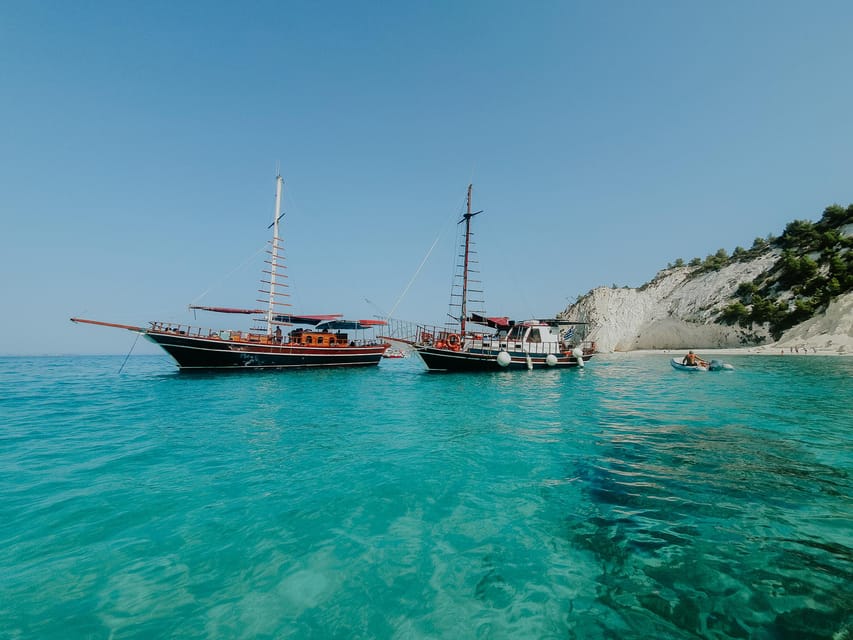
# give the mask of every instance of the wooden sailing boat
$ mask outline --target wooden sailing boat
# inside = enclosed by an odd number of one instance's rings
[[[339,314],[313,315],[294,315],[288,312],[288,308],[281,240],[279,234],[283,178],[277,174],[274,218],[271,226],[273,234],[268,251],[261,292],[267,297],[257,301],[266,303],[266,309],[248,309],[190,305],[192,309],[221,313],[255,315],[256,325],[249,331],[220,330],[167,322],[151,322],[147,328],[71,317],[72,322],[121,328],[136,332],[163,348],[176,362],[181,369],[270,369],[369,366],[378,364],[389,344],[372,337],[375,326],[387,324],[381,320],[346,320]],[[284,335],[281,328],[301,324]]]
[[[408,341],[430,371],[495,371],[505,369],[561,368],[582,366],[594,354],[594,345],[583,342],[588,324],[554,319],[533,319],[516,322],[506,317],[488,317],[482,314],[468,312],[471,265],[471,220],[482,211],[471,212],[472,185],[468,185],[467,210],[459,224],[464,223],[464,244],[462,253],[461,286],[458,318],[453,318],[456,326],[435,327],[419,325],[415,339]],[[481,328],[471,330],[471,323]]]

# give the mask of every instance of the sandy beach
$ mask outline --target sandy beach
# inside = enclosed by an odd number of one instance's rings
[[[708,360],[717,355],[750,355],[773,356],[848,356],[853,355],[853,346],[846,348],[819,348],[805,344],[793,347],[783,347],[776,344],[771,344],[751,347],[735,348],[692,348],[702,359]],[[662,349],[660,350],[636,350],[628,352],[613,351],[613,353],[663,355],[685,355],[689,349]]]

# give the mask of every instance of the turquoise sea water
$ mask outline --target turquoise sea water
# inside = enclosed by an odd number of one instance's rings
[[[132,357],[119,375],[123,357],[0,358],[0,638],[578,638],[671,638],[853,638],[853,358],[728,356],[736,371],[697,374],[674,371],[664,355],[597,356],[583,370],[457,375],[426,374],[417,359],[389,360],[370,370],[201,375],[179,373],[166,357]]]

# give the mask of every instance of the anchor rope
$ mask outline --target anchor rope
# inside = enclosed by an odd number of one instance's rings
[[[133,350],[134,349],[139,337],[141,334],[140,332],[136,332],[136,337],[132,345],[130,350],[126,356],[119,370],[118,369],[118,374],[122,374],[121,373]]]

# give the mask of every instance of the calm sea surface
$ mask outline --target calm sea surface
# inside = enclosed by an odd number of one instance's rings
[[[371,370],[202,375],[179,373],[167,357],[133,357],[119,374],[124,357],[0,358],[0,638],[384,638],[769,639],[853,639],[853,358],[728,356],[736,371],[685,374],[669,367],[667,355],[596,356],[583,370],[459,375],[426,374],[418,359],[386,360]]]

